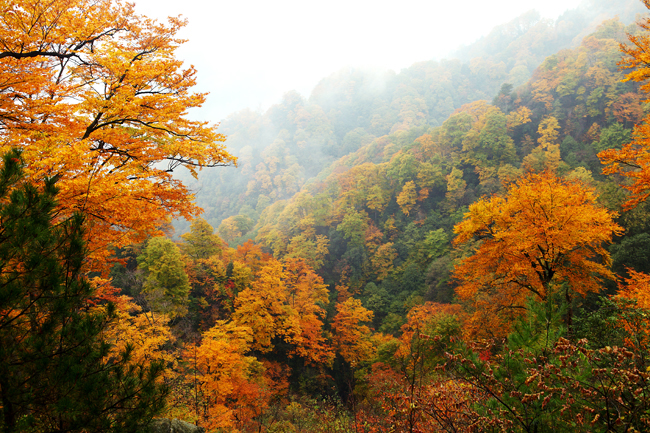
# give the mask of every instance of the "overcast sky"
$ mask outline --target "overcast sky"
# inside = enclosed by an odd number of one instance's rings
[[[347,66],[391,69],[398,72],[416,62],[438,58],[462,44],[468,44],[485,35],[495,26],[507,22],[529,10],[537,9],[543,17],[556,18],[565,10],[575,8],[581,0],[425,0],[375,1],[363,0],[330,0],[326,2],[303,0],[235,0],[221,2],[201,0],[133,0],[139,13],[162,20],[169,16],[181,15],[190,21],[180,36],[189,40],[181,49],[178,56],[198,69],[198,90],[210,93],[206,106],[198,112],[191,113],[193,118],[218,122],[232,112],[247,108],[263,110],[278,102],[286,91],[296,90],[306,97],[321,79]]]

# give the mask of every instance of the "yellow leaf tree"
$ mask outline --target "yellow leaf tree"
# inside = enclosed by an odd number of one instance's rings
[[[313,365],[324,365],[331,364],[333,354],[323,335],[323,320],[326,314],[322,305],[326,305],[328,301],[327,287],[322,280],[303,259],[287,259],[283,262],[271,259],[260,269],[250,287],[243,290],[236,297],[233,318],[238,325],[250,327],[253,331],[252,348],[263,353],[274,351],[281,341],[288,349],[286,355],[290,357],[297,355],[307,363]]]
[[[569,304],[574,293],[584,294],[600,290],[601,278],[615,278],[609,267],[611,257],[603,245],[611,241],[612,235],[622,233],[622,228],[612,221],[615,214],[597,205],[594,191],[575,181],[564,180],[547,171],[538,174],[533,173],[508,186],[505,195],[481,199],[471,205],[462,222],[453,228],[457,236],[454,242],[457,246],[473,241],[477,242],[476,252],[456,266],[454,274],[459,283],[456,290],[459,296],[475,305],[477,315],[499,317],[498,311],[524,307],[527,298],[531,296],[544,301],[552,290],[561,290]],[[487,325],[475,316],[476,327]],[[571,316],[570,311],[566,319],[570,327]]]
[[[266,405],[264,389],[263,367],[255,357],[247,356],[253,339],[251,329],[244,326],[238,326],[232,322],[218,321],[214,327],[204,333],[202,342],[198,345],[187,345],[184,357],[196,372],[196,395],[201,397],[195,400],[195,410],[201,425],[210,430],[233,427],[251,414],[248,411],[241,412],[251,398],[261,407]]]
[[[349,365],[356,366],[360,362],[371,358],[374,353],[374,348],[370,339],[371,329],[363,323],[373,320],[373,312],[363,307],[360,300],[351,297],[336,306],[337,314],[334,318],[332,324],[333,338],[334,344],[338,352]]]
[[[280,338],[290,343],[296,343],[300,333],[299,321],[295,310],[291,309],[288,303],[288,293],[284,281],[284,273],[282,265],[279,261],[271,260],[260,271],[255,280],[251,283],[251,287],[240,292],[235,300],[235,310],[233,316],[234,321],[241,326],[246,326],[252,329],[254,338],[252,345],[253,349],[258,350],[264,353],[273,350],[273,339]]]
[[[182,165],[194,173],[197,168],[222,165],[236,161],[223,147],[224,138],[209,124],[187,119],[188,109],[201,106],[206,95],[192,92],[196,74],[193,68],[183,68],[182,61],[175,58],[175,51],[182,42],[175,35],[186,23],[178,18],[170,18],[168,24],[161,24],[135,14],[133,5],[116,0],[56,0],[45,2],[30,0],[2,0],[0,26],[0,126],[2,133],[0,152],[5,153],[13,147],[22,149],[30,178],[37,180],[49,176],[59,176],[59,213],[63,218],[78,210],[87,216],[87,238],[91,240],[90,266],[96,270],[105,270],[110,248],[135,243],[158,231],[158,227],[173,214],[189,217],[199,212],[187,188],[172,176],[172,171]]]
[[[403,213],[408,216],[411,210],[416,203],[417,197],[416,189],[414,181],[410,181],[405,183],[400,193],[397,197],[397,202],[400,207]]]
[[[130,360],[133,365],[148,365],[155,361],[163,361],[169,365],[175,361],[172,353],[164,350],[164,346],[169,346],[174,340],[168,324],[169,318],[164,315],[156,315],[144,313],[141,307],[137,305],[128,297],[122,295],[116,304],[115,320],[109,323],[104,332],[103,336],[106,342],[112,345],[109,356],[117,356],[129,346],[132,350]],[[106,306],[96,307],[100,310],[105,310]]]

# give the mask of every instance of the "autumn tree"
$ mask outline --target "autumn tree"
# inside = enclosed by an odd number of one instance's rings
[[[146,312],[130,298],[122,295],[115,304],[115,317],[104,329],[104,338],[111,346],[111,356],[115,356],[129,347],[131,355],[131,362],[144,365],[162,361],[169,364],[174,362],[173,354],[164,350],[165,346],[169,347],[174,340],[169,325],[168,327],[169,317],[162,315],[154,315]],[[108,307],[103,305],[96,308],[97,311],[104,312]]]
[[[411,210],[415,204],[417,196],[415,188],[415,183],[412,181],[410,181],[405,183],[401,191],[396,200],[400,207],[403,213],[408,216]]]
[[[618,123],[629,125],[635,125],[643,119],[643,107],[642,107],[640,95],[630,92],[631,93],[626,93],[620,96],[616,103],[613,104],[613,111]]]
[[[332,327],[334,344],[337,351],[343,358],[347,362],[353,366],[357,365],[361,362],[370,358],[374,352],[374,347],[369,339],[371,332],[369,327],[363,323],[373,320],[373,312],[363,307],[360,300],[351,297],[336,306],[337,313],[332,322]]]
[[[295,312],[290,310],[287,304],[288,296],[283,280],[284,274],[281,262],[273,260],[263,267],[250,287],[239,293],[235,301],[235,311],[233,315],[234,321],[240,326],[246,326],[253,330],[254,341],[251,347],[262,352],[270,352],[273,348],[273,341],[276,337],[280,337],[289,342],[294,341],[300,333],[297,318]]]
[[[464,300],[469,300],[476,305],[476,317],[499,316],[497,312],[502,309],[523,308],[528,297],[544,300],[555,290],[561,290],[569,305],[574,295],[598,291],[602,278],[615,278],[609,267],[611,257],[603,245],[611,241],[612,235],[622,233],[622,228],[612,221],[615,214],[597,205],[594,191],[575,181],[567,181],[548,171],[538,174],[530,174],[509,185],[505,195],[482,199],[472,204],[463,221],[454,227],[457,236],[454,242],[457,246],[476,241],[476,251],[456,266],[454,274],[459,283],[457,294]],[[571,315],[569,311],[567,322],[570,327]]]
[[[332,352],[323,335],[323,321],[326,313],[323,307],[328,301],[327,289],[322,278],[315,273],[303,259],[287,259],[282,262],[271,259],[255,274],[250,286],[237,294],[234,304],[233,320],[240,326],[247,326],[253,330],[252,349],[265,353],[281,350],[288,357],[298,356],[308,365],[329,365],[333,357]]]
[[[611,301],[617,314],[612,314],[616,319],[615,326],[625,331],[622,343],[620,342],[613,343],[622,346],[628,346],[628,348],[646,350],[650,341],[650,321],[647,313],[650,309],[650,275],[627,268],[627,272],[630,276],[619,281],[619,289],[617,294]]]
[[[268,264],[268,262],[272,260],[272,256],[262,250],[260,246],[255,244],[252,240],[249,240],[243,244],[237,247],[234,257],[234,260],[241,262],[242,266],[249,268],[252,273],[257,275],[262,268]]]
[[[255,357],[248,355],[253,338],[251,328],[224,321],[218,321],[213,327],[204,333],[201,343],[187,346],[183,356],[189,363],[188,368],[193,371],[188,377],[196,376],[194,409],[201,425],[211,430],[232,427],[236,427],[237,423],[251,416],[250,408],[246,408],[246,403],[251,401],[260,406],[265,405],[263,389],[264,381],[262,377],[263,367]]]
[[[639,308],[650,309],[650,275],[632,270],[633,269],[628,269],[631,278],[625,278],[625,284],[619,284],[619,291],[617,295],[620,298],[635,300]]]
[[[0,37],[0,126],[3,136],[2,153],[12,146],[21,148],[27,165],[25,171],[31,180],[56,175],[59,179],[58,213],[62,217],[69,217],[75,210],[86,214],[86,239],[92,239],[89,265],[96,270],[106,270],[111,248],[132,244],[158,232],[158,226],[172,214],[188,217],[200,212],[187,188],[171,175],[179,167],[185,167],[195,174],[197,169],[231,163],[235,160],[223,147],[224,138],[208,123],[188,120],[187,111],[204,103],[205,95],[192,92],[197,72],[175,58],[175,51],[183,41],[175,35],[186,23],[178,18],[170,18],[168,24],[161,24],[136,14],[133,5],[117,0],[57,0],[46,2],[27,0],[5,0],[1,2]]]
[[[320,276],[315,273],[303,259],[287,259],[284,264],[285,272],[284,283],[288,293],[288,305],[297,312],[300,328],[300,334],[297,344],[290,354],[296,354],[305,360],[308,364],[317,365],[331,365],[333,354],[323,334],[323,323],[326,313],[323,307],[329,301],[327,287]]]

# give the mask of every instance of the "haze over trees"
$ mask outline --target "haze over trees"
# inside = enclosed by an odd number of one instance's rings
[[[638,0],[620,1],[586,1],[580,8],[566,12],[554,22],[531,12],[494,29],[490,34],[470,46],[458,49],[457,58],[434,61],[421,61],[397,74],[393,72],[347,68],[321,80],[308,98],[289,91],[280,102],[263,113],[247,110],[232,114],[222,122],[220,129],[228,138],[228,149],[239,157],[239,169],[202,171],[196,183],[188,176],[181,177],[196,191],[198,200],[205,210],[204,219],[217,228],[223,220],[236,215],[246,215],[255,221],[258,216],[257,208],[269,206],[266,202],[289,198],[307,182],[339,158],[355,151],[377,138],[416,127],[439,126],[456,110],[465,104],[480,100],[492,101],[504,83],[518,87],[524,84],[546,57],[566,48],[578,46],[604,19],[617,17],[626,24],[633,23],[636,15],[645,10]],[[175,222],[178,232],[187,232],[188,223]],[[254,233],[242,234],[242,241],[254,237]]]
[[[650,302],[648,192],[647,70],[644,55],[650,40],[649,2],[595,1],[552,22],[530,13],[499,27],[474,45],[458,49],[458,60],[420,62],[396,75],[349,69],[322,80],[308,100],[292,91],[264,114],[247,110],[232,115],[220,128],[187,119],[187,109],[201,105],[205,95],[193,93],[196,72],[175,59],[179,19],[160,24],[136,15],[130,5],[114,1],[58,0],[48,3],[7,1],[0,24],[0,120],[4,158],[0,167],[0,431],[142,431],[153,417],[179,418],[215,432],[641,431],[650,429],[648,318]],[[237,162],[237,167],[201,171],[195,202],[187,173]],[[194,216],[172,236],[171,219]],[[631,22],[637,6],[644,12],[638,25]],[[620,16],[603,20],[602,12]]]

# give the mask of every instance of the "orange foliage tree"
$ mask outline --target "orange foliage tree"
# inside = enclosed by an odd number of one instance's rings
[[[327,287],[322,280],[303,259],[286,259],[283,263],[271,258],[259,269],[249,287],[238,293],[234,303],[233,319],[237,324],[250,327],[253,331],[253,341],[250,347],[263,353],[272,352],[280,341],[288,345],[287,356],[297,355],[310,365],[324,365],[332,363],[333,354],[323,334],[323,320],[326,313],[323,307],[328,301]]]
[[[338,352],[343,358],[347,362],[353,366],[357,365],[361,362],[371,358],[374,353],[374,348],[370,339],[371,329],[363,323],[372,320],[374,313],[363,306],[360,300],[351,297],[336,306],[337,314],[333,319],[332,326],[334,344]]]
[[[214,327],[204,333],[202,342],[197,345],[187,345],[183,359],[188,361],[190,370],[194,370],[195,377],[194,404],[195,416],[200,420],[200,424],[210,430],[233,427],[239,427],[257,415],[268,403],[269,396],[263,375],[264,367],[255,357],[247,356],[253,340],[251,328],[239,326],[232,322],[218,321]],[[187,374],[187,379],[191,380],[191,374]]]
[[[638,272],[628,268],[627,270],[631,277],[624,280],[626,284],[619,284],[619,290],[617,297],[625,299],[635,300],[639,308],[650,309],[650,275],[644,273]]]
[[[613,222],[614,213],[597,206],[594,191],[575,181],[564,180],[547,171],[539,174],[531,174],[508,186],[505,195],[482,199],[472,204],[463,221],[455,226],[455,246],[474,241],[478,242],[476,252],[455,267],[454,274],[459,283],[457,292],[461,299],[471,302],[476,308],[476,313],[470,322],[477,328],[487,326],[482,320],[493,320],[500,317],[497,311],[524,307],[527,298],[531,296],[544,301],[552,290],[560,287],[569,305],[574,292],[581,294],[599,291],[601,278],[615,278],[609,267],[611,257],[603,245],[611,240],[613,234],[621,234],[622,228]],[[569,311],[566,322],[570,327],[571,315]],[[508,331],[506,325],[501,330]]]
[[[609,174],[618,174],[630,179],[633,183],[623,186],[633,194],[625,205],[629,209],[650,196],[650,124],[647,123],[650,117],[646,116],[641,124],[637,124],[634,129],[632,142],[624,145],[621,149],[609,149],[601,152],[597,155],[605,166],[602,173]],[[623,81],[631,81],[640,82],[647,81],[650,76],[650,61],[647,54],[650,49],[650,18],[643,18],[638,24],[643,31],[640,35],[629,35],[630,45],[621,45],[621,49],[626,56],[620,62],[623,68],[632,70]],[[646,92],[650,91],[650,83],[646,82],[639,87]],[[650,9],[650,0],[643,0],[644,4]]]
[[[291,308],[297,312],[301,332],[298,343],[289,353],[296,354],[311,364],[330,364],[333,354],[323,334],[323,320],[326,314],[323,306],[329,302],[327,287],[323,282],[323,278],[319,276],[301,259],[286,259],[285,264],[285,286],[288,292],[288,302]]]
[[[133,5],[116,0],[57,0],[46,2],[31,0],[2,0],[0,24],[0,126],[3,138],[0,153],[6,153],[10,147],[20,148],[27,163],[26,173],[34,180],[56,175],[59,179],[59,215],[65,217],[78,210],[87,216],[87,238],[92,239],[91,266],[97,270],[105,269],[110,249],[141,241],[145,235],[157,232],[157,227],[172,214],[188,217],[199,212],[184,184],[172,178],[172,171],[181,165],[195,173],[197,168],[227,164],[236,160],[224,150],[224,139],[212,125],[187,119],[188,109],[200,106],[206,98],[204,94],[192,93],[196,72],[192,67],[184,69],[181,61],[174,57],[176,48],[183,42],[175,36],[185,21],[171,17],[168,24],[161,24],[135,14]]]
[[[628,347],[637,349],[647,347],[650,340],[650,319],[647,313],[650,309],[650,275],[628,268],[629,278],[624,279],[624,281],[619,283],[619,290],[614,299],[619,305],[622,311],[633,311],[637,314],[619,314],[618,322],[627,332],[629,336],[624,343]]]

